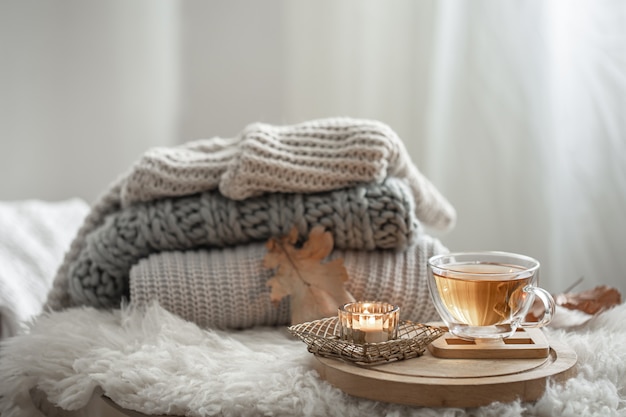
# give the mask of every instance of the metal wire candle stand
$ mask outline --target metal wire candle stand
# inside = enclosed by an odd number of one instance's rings
[[[289,326],[288,331],[302,340],[307,346],[308,351],[318,356],[339,359],[360,365],[369,366],[408,359],[422,356],[427,346],[446,332],[442,329],[425,324],[408,321],[400,321],[397,335],[395,339],[382,342],[357,344],[341,339],[341,324],[336,316]]]

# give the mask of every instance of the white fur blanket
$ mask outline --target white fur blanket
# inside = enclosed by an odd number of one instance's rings
[[[97,387],[122,407],[148,414],[245,416],[484,416],[626,416],[626,305],[622,304],[574,328],[547,329],[548,336],[572,347],[578,355],[577,375],[562,385],[550,384],[544,396],[535,403],[498,403],[475,409],[433,409],[381,403],[349,396],[320,379],[311,366],[312,357],[302,342],[289,336],[284,328],[259,328],[243,331],[203,330],[155,305],[143,309],[133,308],[111,311],[100,311],[89,308],[76,308],[39,317],[28,333],[3,341],[0,359],[0,414],[4,417],[38,415],[32,403],[29,392],[33,387],[43,392],[51,403],[68,410],[83,408]]]
[[[18,332],[22,322],[39,313],[50,289],[56,271],[64,254],[89,210],[88,204],[81,199],[70,199],[65,201],[51,202],[36,200],[14,201],[10,202],[0,201],[0,338],[10,337]]]

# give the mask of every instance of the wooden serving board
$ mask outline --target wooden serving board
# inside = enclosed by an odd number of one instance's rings
[[[575,374],[576,353],[567,346],[559,343],[551,343],[548,356],[544,358],[522,359],[455,359],[437,358],[427,350],[421,357],[370,367],[363,367],[331,358],[315,357],[315,366],[322,378],[350,395],[380,401],[419,406],[440,407],[475,407],[489,404],[495,401],[510,402],[519,398],[523,401],[534,401],[544,393],[548,378],[558,381],[563,381]]]

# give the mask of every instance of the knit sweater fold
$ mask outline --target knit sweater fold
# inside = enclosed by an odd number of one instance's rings
[[[262,266],[266,250],[264,244],[254,243],[230,248],[179,252],[175,251],[158,253],[143,259],[133,266],[130,272],[130,296],[134,304],[148,304],[155,300],[165,309],[202,327],[230,329],[239,329],[257,326],[281,326],[290,324],[290,311],[289,298],[285,298],[276,306],[270,300],[270,290],[266,284],[273,272]],[[391,251],[387,250],[367,251],[334,250],[327,261],[342,257],[349,277],[346,288],[356,299],[385,301],[401,306],[401,319],[422,322],[436,320],[438,316],[430,300],[427,283],[426,260],[432,256],[448,251],[438,240],[427,235],[421,235],[414,244],[402,251]]]
[[[406,181],[414,195],[417,218],[426,225],[441,229],[452,228],[456,217],[455,209],[440,192],[414,165],[402,141],[389,126],[376,120],[341,118],[328,118],[284,126],[256,123],[250,124],[236,138],[228,139],[218,138],[198,140],[181,147],[162,147],[149,150],[134,166],[124,183],[121,192],[121,205],[173,196],[186,195],[218,188],[223,195],[236,201],[272,192],[300,193],[312,193],[344,188],[365,183],[381,183],[386,177],[397,177]]]
[[[119,271],[95,274],[106,278],[97,283],[100,278],[92,278],[94,294],[77,295],[83,285],[71,280],[72,273],[82,269],[75,266],[88,247],[99,247],[92,244],[96,232],[104,226],[108,219],[138,204],[152,204],[165,199],[185,197],[211,191],[233,201],[245,201],[278,193],[314,194],[374,184],[382,185],[387,178],[396,178],[403,182],[410,191],[413,214],[420,223],[434,228],[449,229],[454,226],[456,215],[454,208],[439,191],[413,164],[402,142],[390,127],[378,121],[346,118],[328,118],[284,126],[255,123],[248,126],[237,137],[203,139],[172,147],[151,148],[106,189],[95,202],[67,253],[56,275],[45,308],[55,310],[87,302],[99,305],[110,305],[128,290],[124,280],[119,280]],[[149,246],[151,252],[175,249],[172,244]],[[116,253],[101,252],[102,259],[115,260]],[[356,215],[345,219],[348,223],[361,217]],[[136,259],[150,254],[140,250]],[[206,209],[202,212],[207,217],[213,209]],[[268,217],[273,220],[281,221],[281,217]],[[353,228],[355,234],[359,235],[359,228]],[[270,213],[269,216],[279,216],[280,213]],[[384,244],[376,247],[388,247]]]
[[[90,233],[83,249],[69,265],[69,292],[73,303],[104,307],[114,307],[119,305],[123,297],[128,295],[128,273],[133,264],[153,253],[176,250],[191,250],[201,248],[220,248],[267,240],[269,237],[287,235],[292,227],[296,227],[300,238],[305,239],[314,226],[323,226],[332,234],[335,248],[371,251],[378,249],[402,250],[413,242],[418,232],[418,222],[415,217],[410,191],[402,180],[390,178],[381,184],[375,183],[322,193],[304,194],[274,193],[244,200],[231,200],[214,191],[177,198],[168,198],[135,204],[108,216],[104,224]]]

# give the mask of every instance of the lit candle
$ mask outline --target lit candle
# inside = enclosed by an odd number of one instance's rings
[[[358,344],[384,342],[396,338],[399,312],[399,308],[388,303],[376,302],[357,302],[346,304],[339,308],[339,319],[341,323],[341,338]]]
[[[359,319],[360,330],[364,332],[364,341],[367,343],[372,343],[383,342],[388,340],[388,335],[384,332],[383,325],[383,320],[377,320],[376,316],[368,312],[370,311],[365,310]]]

